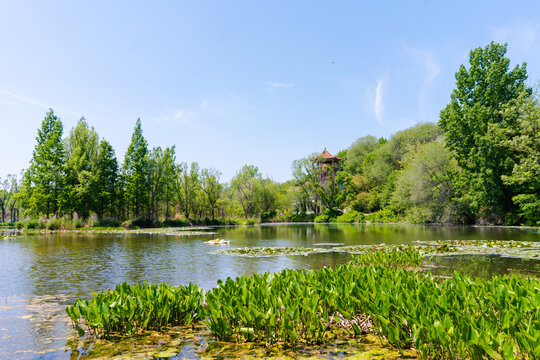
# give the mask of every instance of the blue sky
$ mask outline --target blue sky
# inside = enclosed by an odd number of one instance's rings
[[[52,107],[63,121],[65,135],[83,115],[101,136],[111,142],[121,162],[129,144],[136,118],[141,117],[144,134],[151,147],[176,145],[177,161],[197,161],[202,167],[219,169],[227,182],[245,164],[257,165],[264,175],[279,181],[289,180],[291,161],[326,148],[332,153],[348,147],[355,139],[369,134],[385,137],[419,122],[437,121],[440,110],[448,103],[459,65],[467,62],[470,49],[496,41],[509,43],[508,53],[513,65],[527,61],[530,85],[540,80],[540,2],[536,1],[341,1],[190,1],[0,1],[0,141],[4,155],[0,163],[0,178],[27,167],[34,147],[37,130],[48,108]]]

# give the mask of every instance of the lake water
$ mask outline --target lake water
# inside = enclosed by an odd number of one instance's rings
[[[44,235],[28,235],[0,240],[0,358],[47,359],[78,357],[81,349],[76,350],[71,339],[76,338],[63,309],[78,297],[90,297],[91,293],[113,287],[120,282],[132,283],[146,281],[150,283],[166,282],[173,285],[186,284],[191,281],[206,289],[213,287],[218,279],[269,271],[274,272],[286,268],[304,268],[309,269],[340,264],[348,260],[349,254],[336,252],[298,256],[284,256],[257,258],[240,257],[213,253],[217,247],[205,244],[208,239],[223,238],[229,240],[231,245],[219,245],[220,249],[235,247],[298,246],[316,247],[326,243],[349,245],[366,244],[410,244],[416,241],[445,240],[495,240],[540,241],[540,232],[536,229],[488,227],[456,227],[401,225],[334,225],[304,224],[214,228],[207,231],[215,234],[173,236],[162,234],[114,234],[68,233]],[[432,271],[444,275],[458,270],[474,276],[491,276],[495,274],[519,273],[540,277],[540,261],[490,256],[462,256],[458,257],[436,257],[434,264],[440,266]],[[85,352],[92,355],[91,349]]]

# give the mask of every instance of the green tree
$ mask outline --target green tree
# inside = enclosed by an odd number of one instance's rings
[[[170,207],[173,202],[174,195],[175,191],[175,180],[178,176],[177,171],[175,150],[175,146],[165,148],[163,159],[163,187],[162,192],[163,200],[165,211],[165,219],[169,219],[170,215]]]
[[[262,176],[257,167],[253,165],[244,165],[231,181],[231,188],[236,193],[236,197],[242,208],[246,219],[256,214],[257,210],[257,192],[259,191],[260,181]]]
[[[148,208],[149,201],[148,192],[148,145],[146,140],[143,136],[140,118],[137,119],[131,142],[126,153],[123,165],[123,179],[125,186],[124,194],[128,209],[128,216],[130,210],[135,217],[140,217]]]
[[[114,150],[110,143],[103,139],[99,143],[99,149],[95,165],[96,190],[97,206],[97,214],[99,219],[103,219],[104,215],[115,216],[115,202],[119,196],[118,191],[119,173],[118,164]]]
[[[21,201],[21,197],[20,184],[18,179],[16,175],[11,174],[7,176],[10,185],[9,192],[9,199],[8,204],[10,216],[10,220],[13,221],[19,219],[19,210]]]
[[[261,179],[259,183],[256,199],[256,207],[260,220],[267,221],[274,217],[277,213],[277,210],[280,198],[280,191],[279,186],[280,185],[268,178],[264,179]]]
[[[59,200],[64,184],[65,153],[62,139],[63,127],[62,123],[51,108],[47,113],[38,132],[36,139],[37,143],[34,149],[30,165],[24,176],[25,186],[25,195],[29,212],[35,215],[45,215],[48,219],[51,214],[59,215]]]
[[[219,183],[219,181],[221,174],[220,172],[214,169],[202,169],[201,174],[202,189],[206,196],[208,204],[210,208],[211,214],[211,219],[214,220],[215,218],[215,211],[217,203],[221,195],[223,185]]]
[[[198,164],[196,162],[192,162],[189,168],[186,163],[181,163],[178,167],[178,177],[176,181],[176,188],[179,204],[185,217],[188,219],[193,212],[198,212],[198,200],[199,191],[201,186],[200,181],[200,172]]]
[[[434,141],[422,145],[406,155],[403,161],[403,169],[399,171],[396,180],[396,188],[392,195],[391,206],[396,212],[404,214],[408,219],[414,222],[446,222],[461,223],[467,221],[464,217],[465,213],[460,204],[454,200],[456,190],[455,179],[461,170],[452,154],[445,146],[443,141]]]
[[[293,182],[295,189],[295,194],[293,198],[294,204],[293,208],[302,214],[306,214],[308,212],[316,212],[316,204],[314,200],[315,196],[315,183],[318,181],[313,167],[312,160],[314,158],[318,155],[314,153],[307,157],[293,161],[291,168],[293,177]]]
[[[84,117],[82,117],[77,124],[70,132],[64,141],[66,160],[65,164],[66,182],[62,199],[62,208],[67,212],[71,212],[75,211],[79,216],[85,219],[89,217],[91,211],[95,211],[97,198],[95,196],[96,181],[95,174],[95,162],[97,158],[99,146],[99,138],[93,127],[89,127]]]
[[[480,47],[470,51],[469,69],[462,65],[456,75],[456,86],[451,95],[451,102],[441,111],[439,125],[445,133],[445,138],[448,148],[454,152],[459,165],[467,172],[469,182],[472,186],[472,190],[467,196],[469,201],[479,216],[494,217],[500,220],[505,212],[512,209],[512,193],[503,180],[503,176],[511,173],[513,164],[508,149],[503,146],[498,139],[492,136],[488,131],[490,124],[496,124],[502,128],[512,127],[515,122],[502,117],[501,110],[521,93],[531,94],[531,90],[525,84],[527,77],[526,64],[518,65],[510,71],[510,61],[505,55],[507,51],[507,44],[502,45],[492,42],[484,48]]]
[[[9,202],[10,196],[10,185],[11,185],[7,177],[3,182],[0,178],[0,214],[2,222],[5,222],[6,208],[7,210]]]
[[[502,110],[503,123],[515,122],[514,126],[502,127],[497,124],[490,124],[489,132],[495,139],[499,139],[500,144],[512,155],[513,164],[511,173],[507,175],[502,175],[503,183],[513,189],[514,195],[512,199],[519,209],[519,214],[527,225],[540,225],[540,104],[537,95],[533,99],[526,93],[522,93],[518,98],[509,102]]]
[[[362,165],[364,160],[368,154],[374,151],[378,143],[378,139],[373,136],[365,136],[357,139],[349,148],[347,154],[344,160],[343,168],[351,174],[356,174],[362,172]]]
[[[158,206],[163,192],[165,164],[164,152],[160,146],[152,149],[148,157],[148,178],[149,190],[150,212],[150,218],[157,220],[158,218]]]

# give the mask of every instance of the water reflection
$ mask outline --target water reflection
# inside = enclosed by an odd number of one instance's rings
[[[422,241],[459,239],[464,240],[484,239],[499,240],[540,241],[540,232],[534,229],[524,229],[398,225],[379,225],[306,224],[302,225],[279,225],[240,227],[226,227],[213,229],[218,235],[177,236],[132,234],[111,234],[69,233],[18,237],[0,240],[0,359],[16,353],[15,358],[65,358],[70,356],[64,348],[68,336],[73,335],[63,308],[79,297],[88,297],[93,292],[111,288],[123,281],[131,283],[146,281],[151,283],[166,282],[173,285],[186,284],[191,281],[206,289],[213,287],[218,279],[291,268],[315,269],[327,266],[333,267],[348,261],[349,255],[345,253],[325,253],[306,256],[285,256],[254,258],[212,254],[216,247],[203,243],[216,237],[228,239],[231,245],[220,245],[219,248],[281,246],[285,247],[310,246],[321,243],[350,245],[365,244],[396,244]],[[450,274],[455,270],[475,276],[491,276],[495,274],[521,273],[536,276],[540,275],[540,261],[498,257],[479,257],[464,256],[457,258],[434,257],[438,267],[432,271],[438,274]]]

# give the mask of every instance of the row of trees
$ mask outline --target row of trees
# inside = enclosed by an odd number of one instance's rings
[[[62,121],[50,110],[46,115],[38,132],[37,141],[29,167],[19,181],[14,175],[5,180],[0,196],[2,215],[9,213],[12,220],[18,217],[15,209],[7,209],[8,205],[24,209],[24,215],[35,217],[67,216],[87,219],[94,214],[97,218],[166,220],[182,215],[186,218],[207,218],[243,216],[247,219],[253,217],[267,219],[278,212],[283,197],[281,186],[270,179],[263,177],[257,167],[249,165],[244,166],[228,185],[220,182],[221,173],[214,169],[201,169],[197,163],[176,162],[175,146],[165,148],[157,147],[150,149],[143,135],[140,119],[137,120],[130,144],[121,165],[117,161],[113,147],[104,139],[100,139],[94,128],[90,127],[83,117],[64,139]]]
[[[347,209],[371,213],[385,208],[413,222],[436,222],[540,225],[540,105],[538,97],[527,84],[526,63],[510,69],[510,60],[505,57],[507,45],[492,43],[485,47],[471,50],[469,67],[461,66],[456,75],[456,87],[452,93],[450,102],[441,112],[438,124],[428,123],[418,125],[395,134],[387,140],[368,136],[360,138],[338,155],[344,158],[334,180],[343,190],[338,193],[317,189],[309,162],[309,157],[294,162],[293,171],[298,211],[314,210],[310,199],[319,197],[327,209]]]

